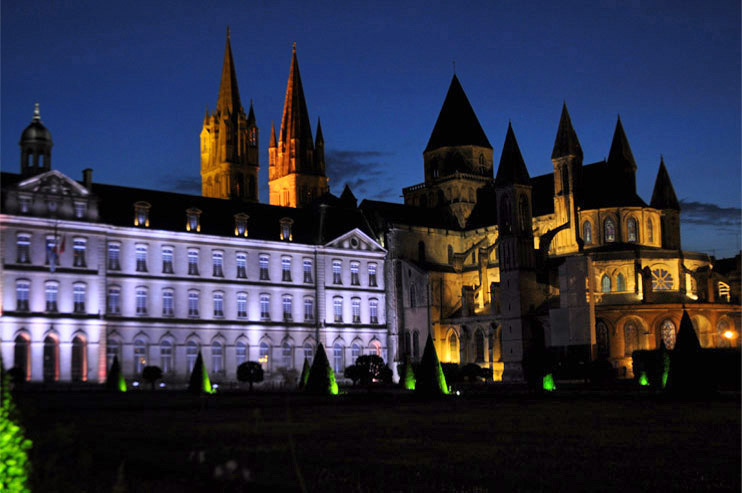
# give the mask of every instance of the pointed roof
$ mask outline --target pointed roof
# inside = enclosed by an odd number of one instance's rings
[[[688,313],[684,308],[677,335],[674,349],[676,353],[691,353],[700,351],[701,348],[700,343]]]
[[[347,183],[346,184],[343,191],[340,197],[340,201],[344,203],[344,205],[351,207],[357,207],[357,200],[355,196]]]
[[[551,159],[555,159],[571,155],[583,159],[583,153],[576,133],[572,125],[570,117],[567,108],[566,103],[564,101]]]
[[[312,146],[312,135],[303,88],[301,80],[296,52],[296,43],[293,43],[292,56],[290,71],[288,80],[282,121],[279,140],[284,144],[288,143],[292,139],[300,139],[303,145]],[[297,149],[297,155],[299,155],[299,149]]]
[[[618,118],[607,162],[611,167],[620,169],[627,168],[634,172],[637,168],[636,163],[623,127],[619,115]]]
[[[227,27],[227,34],[224,60],[217,104],[217,113],[228,114],[238,113],[242,108],[239,93],[230,42],[230,31]]]
[[[509,123],[507,132],[495,181],[495,185],[499,186],[503,185],[516,184],[530,185],[530,177],[512,128],[512,125]]]
[[[318,120],[316,134],[316,142],[317,144],[321,143],[324,143],[324,140],[321,125],[320,119],[318,116]]]
[[[249,112],[247,120],[247,124],[248,126],[252,126],[256,124],[256,119],[254,113],[253,106],[253,102],[251,98]]]
[[[653,207],[657,209],[667,209],[680,210],[680,208],[675,192],[665,165],[663,157],[662,156],[654,187],[650,204]]]
[[[274,122],[272,122],[271,129],[271,133],[269,147],[273,148],[277,147],[275,128]]]
[[[436,149],[441,147],[471,145],[492,148],[466,95],[456,75],[454,74],[445,99],[434,128],[424,152]]]

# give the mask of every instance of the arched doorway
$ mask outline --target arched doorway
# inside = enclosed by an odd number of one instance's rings
[[[28,338],[23,335],[18,335],[15,340],[14,353],[14,367],[22,371],[24,376],[24,380],[28,380],[30,376],[30,346]]]
[[[44,339],[43,356],[43,380],[46,382],[58,381],[58,342],[53,336],[48,336]]]
[[[72,342],[71,367],[71,381],[86,381],[86,372],[85,343],[81,336],[77,335]]]

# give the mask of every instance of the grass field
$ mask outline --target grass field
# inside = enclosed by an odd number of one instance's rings
[[[679,401],[648,393],[575,391],[541,395],[510,391],[424,402],[401,393],[353,393],[333,398],[317,398],[294,393],[227,393],[202,399],[180,392],[143,390],[121,394],[94,392],[21,393],[17,398],[29,436],[34,441],[32,485],[35,491],[112,491],[116,485],[119,491],[345,491],[456,492],[545,491],[740,491],[740,402],[738,393],[703,401]],[[232,474],[224,464],[231,460],[238,465]]]

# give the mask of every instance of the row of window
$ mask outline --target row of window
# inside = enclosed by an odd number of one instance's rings
[[[47,235],[45,241],[45,262],[48,266],[53,259],[58,265],[58,255],[64,252],[66,245],[66,238],[62,236],[61,241],[56,235]],[[17,237],[16,262],[22,264],[31,263],[31,235],[26,233],[19,233]],[[87,263],[86,259],[87,239],[75,237],[72,242],[73,262],[73,267],[86,267]]]
[[[603,225],[603,238],[604,242],[613,242],[617,241],[616,225],[613,219],[609,217],[604,220]],[[628,242],[639,242],[638,222],[635,218],[631,217],[627,220],[626,227],[627,225],[626,237]],[[585,244],[593,244],[593,226],[590,220],[583,221],[582,232],[582,237]],[[646,224],[647,238],[648,243],[654,242],[653,226],[653,222],[648,219]]]
[[[19,194],[18,198],[20,214],[27,214],[31,211],[32,197],[27,195]],[[73,202],[74,210],[74,218],[81,219],[86,215],[87,209],[87,202],[76,200]],[[56,213],[59,207],[59,203],[58,199],[52,196],[46,198],[46,208],[49,213]]]
[[[20,279],[16,281],[16,311],[29,311],[30,288],[31,284],[29,280],[25,279]],[[54,313],[58,312],[59,281],[47,281],[45,284],[45,312]],[[84,282],[73,283],[73,313],[82,314],[86,312],[86,294],[87,286]]]
[[[674,286],[674,280],[672,274],[663,268],[656,268],[651,271],[652,275],[652,291],[660,291],[673,290]],[[611,277],[606,274],[603,275],[601,279],[601,291],[604,293],[609,293],[613,291],[618,292],[623,292],[627,291],[625,278],[623,274],[619,273],[616,277],[615,287],[612,283]]]

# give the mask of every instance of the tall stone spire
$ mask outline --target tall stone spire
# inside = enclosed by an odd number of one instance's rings
[[[664,162],[664,158],[662,156],[653,191],[650,205],[654,208],[662,210],[664,209],[681,210],[671,181]]]
[[[311,128],[302,84],[296,52],[296,43],[294,42],[292,50],[292,57],[289,76],[287,86],[280,135],[279,142],[285,146],[295,139],[297,144],[296,149],[298,155],[304,156],[304,152],[299,151],[311,151],[313,148]]]
[[[551,158],[555,159],[568,156],[574,156],[583,159],[583,153],[576,133],[572,125],[569,113],[567,109],[566,102],[564,102],[553,150]]]
[[[234,64],[231,47],[229,26],[227,28],[227,34],[224,59],[221,77],[217,106],[217,112],[224,114],[233,114],[242,110]]]
[[[526,185],[530,186],[530,177],[510,123],[509,123],[507,132],[495,181],[496,186],[500,186],[514,184]]]
[[[619,114],[608,158],[608,165],[617,169],[625,169],[634,172],[638,169],[627,138]]]

